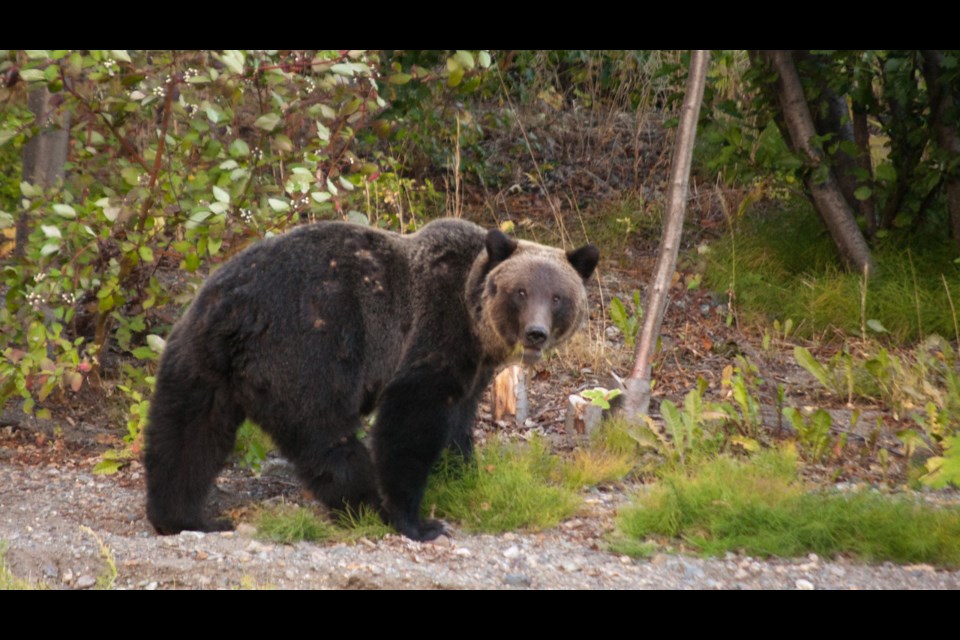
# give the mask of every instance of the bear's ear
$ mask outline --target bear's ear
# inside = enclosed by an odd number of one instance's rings
[[[489,260],[488,267],[491,268],[495,265],[507,259],[516,249],[518,245],[517,241],[507,236],[497,229],[491,229],[486,236],[485,244]]]
[[[566,253],[567,259],[584,281],[588,280],[598,263],[599,259],[599,249],[590,243],[580,248]]]

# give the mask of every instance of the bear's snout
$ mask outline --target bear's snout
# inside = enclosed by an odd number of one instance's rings
[[[539,325],[533,325],[527,327],[525,335],[525,346],[539,348],[548,340],[549,333],[546,327]]]

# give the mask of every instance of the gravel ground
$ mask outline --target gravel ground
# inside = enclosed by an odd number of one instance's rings
[[[137,467],[115,476],[93,476],[89,471],[91,461],[67,457],[32,465],[7,449],[0,458],[0,540],[7,542],[6,564],[16,576],[42,582],[53,588],[92,589],[112,575],[103,553],[113,557],[116,570],[113,588],[441,589],[934,589],[960,588],[960,572],[939,571],[929,566],[866,566],[846,561],[826,561],[815,556],[796,560],[766,560],[732,555],[711,559],[661,554],[649,560],[634,560],[605,552],[603,540],[617,505],[625,498],[616,492],[592,492],[581,516],[553,530],[535,534],[472,535],[451,527],[451,537],[422,545],[397,536],[351,544],[319,544],[273,545],[254,539],[251,525],[241,524],[237,532],[212,534],[188,532],[166,538],[154,535],[144,517],[142,473]],[[218,501],[227,502],[271,483],[232,469],[218,482]]]

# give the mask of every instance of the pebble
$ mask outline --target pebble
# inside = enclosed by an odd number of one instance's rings
[[[502,578],[505,585],[519,587],[532,587],[532,580],[527,576],[522,574],[507,574]]]
[[[797,590],[814,590],[814,586],[813,583],[805,579],[799,579],[795,581],[795,586]]]
[[[574,561],[569,560],[565,561],[561,564],[562,569],[570,573],[572,573],[580,571],[580,566]]]
[[[87,575],[82,575],[76,582],[76,587],[83,589],[87,589],[96,585],[96,580],[93,576]]]
[[[502,553],[506,559],[510,560],[518,558],[520,555],[520,549],[516,545],[512,545]]]

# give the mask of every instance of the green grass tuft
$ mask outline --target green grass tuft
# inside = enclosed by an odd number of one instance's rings
[[[448,456],[441,462],[440,469],[432,475],[423,503],[425,509],[439,517],[460,522],[467,531],[494,533],[516,530],[540,530],[554,526],[575,513],[581,502],[573,490],[553,485],[550,478],[555,475],[556,462],[541,443],[534,441],[525,446],[491,445],[479,449],[470,464],[459,463],[454,456]]]
[[[714,243],[706,257],[705,283],[714,291],[726,291],[732,287],[736,294],[736,307],[743,320],[762,323],[790,318],[796,323],[798,334],[807,338],[836,328],[850,335],[859,335],[863,321],[878,320],[896,340],[911,340],[935,333],[956,338],[950,299],[960,300],[960,267],[955,261],[958,252],[947,237],[931,238],[918,235],[909,240],[899,237],[877,241],[873,253],[879,271],[867,285],[865,314],[861,313],[862,275],[843,270],[831,239],[808,205],[789,204],[775,215],[752,215],[742,220],[735,232]],[[943,286],[949,282],[950,294]]]
[[[319,542],[330,540],[334,537],[334,526],[329,522],[316,515],[310,508],[290,505],[280,505],[274,508],[265,510],[260,514],[257,523],[257,530],[260,537],[273,542],[285,544],[291,544],[302,541]]]
[[[618,454],[602,449],[592,448],[573,452],[572,456],[558,465],[557,474],[562,485],[570,489],[577,489],[618,482],[624,478],[632,471],[634,465],[629,454]]]
[[[796,474],[794,457],[778,452],[764,452],[747,463],[722,457],[705,465],[692,475],[674,474],[665,477],[662,484],[636,499],[635,505],[622,513],[617,522],[627,541],[644,541],[651,537],[677,538],[711,556],[738,550],[752,555],[789,557],[815,553],[825,557],[848,553],[866,561],[921,562],[950,567],[960,566],[960,510],[953,508],[934,508],[903,498],[893,498],[866,491],[847,495],[828,492],[809,492]]]
[[[334,523],[317,514],[312,508],[284,504],[261,511],[257,521],[257,529],[259,537],[276,543],[291,544],[302,541],[317,542],[354,542],[362,538],[377,539],[395,531],[385,524],[376,512],[365,508],[357,512],[347,512],[338,514]]]

